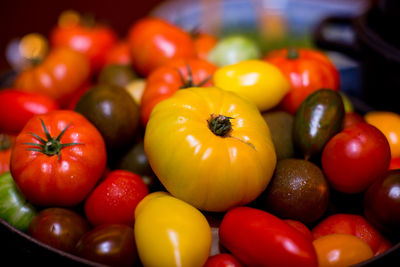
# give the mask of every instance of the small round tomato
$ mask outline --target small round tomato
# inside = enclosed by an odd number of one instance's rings
[[[392,156],[390,163],[388,170],[389,168],[389,170],[400,169],[400,157],[393,158]]]
[[[102,183],[97,186],[87,199],[84,207],[86,216],[91,224],[95,226],[108,223],[109,224],[126,224],[133,227],[136,206],[149,192],[147,187],[140,176],[129,171],[121,170],[115,170],[110,172]]]
[[[89,224],[82,216],[75,212],[75,211],[63,208],[48,208],[39,212],[32,220],[28,229],[28,234],[34,238],[50,246],[63,251],[71,252],[80,238],[87,232],[90,230]]]
[[[196,56],[196,50],[193,41],[188,33],[187,33],[180,28],[164,20],[153,17],[145,17],[134,23],[129,30],[128,38],[134,69],[144,76],[147,76],[151,71],[160,66],[170,59],[175,58],[191,58]]]
[[[328,234],[330,235],[323,236],[313,241],[314,246],[318,257],[318,267],[330,267],[349,266],[354,265],[373,257],[373,253],[369,245],[359,238],[352,235],[346,234]]]
[[[118,42],[108,51],[108,52],[106,56],[105,63],[106,65],[111,64],[130,65],[132,64],[132,60],[131,55],[129,44],[126,40],[122,40]]]
[[[59,109],[58,103],[53,99],[41,93],[29,92],[13,89],[5,89],[0,91],[0,132],[4,132],[14,134],[18,134],[25,125],[28,120],[36,114],[43,114],[53,110]]]
[[[357,123],[361,122],[365,122],[364,117],[359,114],[355,112],[346,112],[344,116],[343,124],[343,128],[346,128]]]
[[[106,224],[104,225],[98,226],[85,234],[81,238],[77,243],[73,252],[75,254],[86,259],[90,260],[111,266],[119,266],[123,267],[133,266],[137,259],[137,254],[134,236],[134,231],[130,226],[115,224]]]
[[[307,239],[312,240],[313,240],[312,235],[310,230],[306,225],[301,222],[297,220],[287,219],[284,220],[284,221],[297,230],[303,234]]]
[[[209,257],[203,267],[241,267],[243,266],[233,255],[226,253],[221,253]]]
[[[368,186],[385,173],[389,166],[391,157],[389,144],[385,136],[375,127],[367,123],[359,123],[346,128],[331,138],[325,146],[322,153],[322,166],[328,181],[332,187],[341,192],[346,193],[358,193],[364,191]]]
[[[384,111],[372,111],[365,114],[364,117],[366,122],[371,124],[378,128],[387,138],[390,146],[391,152],[391,156],[395,158],[400,156],[400,115],[394,112]]]
[[[195,33],[193,37],[192,36],[193,39],[196,51],[198,57],[205,60],[209,60],[208,57],[210,52],[218,42],[218,38],[210,34],[206,33]]]
[[[106,152],[105,143],[99,131],[83,116],[73,111],[63,110],[57,110],[40,115],[36,115],[30,119],[17,137],[12,151],[10,168],[12,175],[22,192],[31,203],[43,206],[55,205],[60,206],[72,206],[78,204],[88,195],[103,173],[106,163]]]
[[[298,108],[305,98],[313,92],[322,88],[331,89],[337,91],[339,90],[340,82],[339,72],[329,58],[324,54],[318,50],[302,48],[300,49],[293,48],[287,49],[286,48],[272,51],[263,59],[277,66],[283,73],[291,83],[291,88],[280,104],[280,107],[284,110],[294,115]]]

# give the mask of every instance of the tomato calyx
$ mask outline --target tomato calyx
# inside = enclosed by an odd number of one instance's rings
[[[209,76],[197,84],[195,84],[193,80],[193,76],[191,68],[188,64],[186,66],[188,74],[187,80],[182,73],[179,69],[176,69],[181,79],[182,84],[183,85],[178,88],[180,89],[184,89],[192,87],[201,87],[211,79],[212,75]]]
[[[44,139],[32,132],[28,132],[34,137],[39,140],[40,144],[34,143],[22,143],[25,145],[34,146],[34,148],[28,148],[25,150],[31,151],[35,151],[40,152],[48,156],[58,155],[58,160],[60,160],[62,148],[73,145],[79,145],[83,143],[68,143],[62,144],[60,140],[63,135],[70,125],[69,123],[60,133],[56,138],[52,137],[48,131],[42,119],[40,119],[44,132],[46,136],[47,140]]]
[[[232,128],[232,124],[229,120],[234,118],[230,117],[229,117],[222,115],[211,114],[211,116],[209,120],[207,120],[208,124],[208,126],[213,133],[218,136],[225,137],[230,137],[229,133],[231,132]]]
[[[292,60],[298,59],[299,57],[299,53],[297,49],[292,47],[290,48],[288,48],[287,55],[287,59]]]
[[[0,134],[0,151],[4,151],[10,149],[12,144],[12,140],[10,136],[6,134],[2,134],[4,133]]]

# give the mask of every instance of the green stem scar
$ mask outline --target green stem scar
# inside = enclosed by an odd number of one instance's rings
[[[227,116],[211,114],[211,116],[209,120],[207,120],[209,128],[215,135],[223,137],[228,137],[232,129],[232,123],[229,121],[234,118],[230,117],[227,117]]]
[[[201,87],[205,84],[211,79],[212,75],[208,76],[208,77],[201,81],[197,84],[194,83],[192,70],[188,63],[186,66],[187,70],[188,76],[189,77],[185,78],[181,71],[177,68],[176,70],[178,73],[180,77],[182,84],[183,85],[179,87],[179,89],[183,89],[193,87]]]
[[[28,145],[34,147],[25,149],[28,151],[34,151],[42,153],[48,156],[58,155],[58,160],[60,160],[61,154],[61,150],[65,147],[75,145],[79,145],[83,143],[68,143],[62,144],[60,140],[63,135],[70,125],[69,123],[60,133],[56,138],[52,137],[48,131],[42,119],[40,119],[43,129],[44,132],[46,136],[46,140],[42,138],[38,135],[34,133],[30,132],[27,133],[35,137],[40,143],[23,143],[24,145]]]

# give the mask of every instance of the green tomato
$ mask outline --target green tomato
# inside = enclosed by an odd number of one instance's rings
[[[26,231],[31,221],[36,214],[36,210],[31,204],[27,202],[25,198],[20,191],[13,179],[10,172],[6,172],[0,176],[0,218],[9,223],[9,224],[22,231]]]
[[[261,58],[262,53],[260,48],[257,42],[250,38],[244,35],[237,34],[221,38],[220,40],[210,52],[209,56],[209,60],[213,63],[220,67],[240,62],[241,61],[251,59],[257,59]]]

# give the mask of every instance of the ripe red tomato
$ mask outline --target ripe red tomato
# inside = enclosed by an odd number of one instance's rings
[[[155,68],[164,64],[168,60],[174,58],[190,58],[196,56],[196,49],[190,35],[178,27],[164,20],[153,17],[146,17],[134,23],[129,30],[128,36],[128,40],[130,47],[134,69],[144,76],[146,76]]]
[[[359,114],[355,112],[346,112],[344,117],[343,124],[343,128],[345,128],[360,122],[365,122],[364,118]]]
[[[106,163],[106,150],[103,138],[97,129],[83,116],[73,111],[63,110],[57,110],[40,115],[36,115],[30,119],[16,139],[12,152],[10,170],[12,175],[24,196],[32,203],[43,206],[72,206],[81,202],[93,188],[103,173]]]
[[[123,170],[115,170],[110,172],[102,183],[97,186],[87,199],[85,203],[85,214],[91,224],[95,226],[103,224],[125,224],[129,226],[134,226],[135,210],[137,205],[149,192],[148,188],[140,176],[129,171]]]
[[[275,216],[265,211],[243,206],[231,209],[225,215],[219,227],[219,235],[221,244],[226,248],[241,262],[247,266],[318,266],[317,257],[311,240],[308,240],[304,235],[282,220]]]
[[[197,57],[198,57],[205,60],[209,60],[208,57],[210,51],[214,48],[218,41],[218,38],[210,34],[204,33],[195,33],[193,37],[193,39],[196,51]]]
[[[384,135],[375,127],[366,123],[358,123],[354,125],[346,128],[331,138],[323,149],[321,161],[322,161],[322,166],[328,181],[332,187],[341,192],[346,193],[358,193],[363,191],[375,180],[385,173],[388,168],[391,159],[389,143]]]
[[[209,257],[203,267],[241,267],[243,266],[233,255],[226,253],[221,253]]]
[[[297,220],[287,219],[284,220],[284,221],[294,228],[300,232],[308,239],[312,241],[313,240],[312,235],[310,230],[306,225],[301,222]]]
[[[49,97],[40,93],[28,92],[12,89],[5,89],[0,91],[0,132],[3,132],[13,134],[18,134],[22,129],[28,120],[36,114],[43,114],[53,110],[59,109],[59,105],[56,101]]]
[[[314,240],[326,235],[331,234],[350,234],[355,236],[361,239],[367,243],[371,248],[375,255],[383,252],[385,248],[387,249],[391,247],[389,241],[385,239],[377,229],[372,225],[363,217],[359,215],[353,214],[346,214],[338,213],[327,217],[317,224],[312,230],[312,235]]]
[[[263,59],[277,66],[283,73],[290,82],[291,88],[280,104],[280,108],[294,115],[298,108],[305,98],[313,92],[323,88],[337,91],[339,90],[340,82],[339,72],[327,56],[318,50],[302,48],[298,49],[293,48],[289,49],[285,48],[271,52]]]
[[[15,141],[15,136],[10,135],[2,133],[0,133],[0,175],[8,171],[9,171],[10,162],[11,154],[11,148],[13,144]]]
[[[49,36],[50,44],[54,47],[68,47],[85,55],[89,61],[92,72],[98,72],[104,65],[106,61],[106,56],[110,49],[114,46],[117,41],[117,35],[112,28],[104,25],[96,24],[93,26],[86,26],[81,23],[73,23],[75,24],[59,25],[53,29]]]
[[[389,170],[400,169],[400,157],[393,158],[392,156],[390,163],[388,170],[389,168]]]
[[[43,62],[34,67],[28,69],[20,73],[16,78],[14,85],[14,87],[24,91],[42,93],[58,101],[60,105],[67,103],[69,99],[73,97],[76,92],[82,85],[88,81],[89,77],[89,64],[84,55],[69,48],[57,48],[50,51],[49,55],[45,58]]]
[[[105,61],[106,66],[108,64],[131,65],[132,63],[131,54],[129,44],[127,41],[123,40],[118,42],[108,51]]]
[[[173,95],[177,90],[197,86],[211,86],[212,84],[211,78],[217,67],[213,64],[205,60],[197,58],[191,59],[174,59],[162,66],[157,68],[148,76],[145,89],[142,96],[141,103],[141,118],[143,125],[146,125],[152,110],[155,105],[161,101]]]

